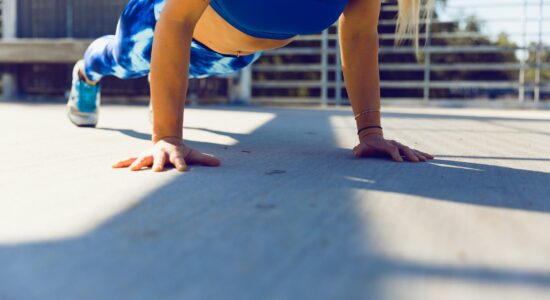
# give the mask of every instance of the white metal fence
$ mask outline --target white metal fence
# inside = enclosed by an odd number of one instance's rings
[[[438,5],[434,14],[430,14],[423,27],[424,38],[419,61],[414,58],[415,49],[410,46],[393,47],[395,21],[394,16],[398,7],[392,2],[383,5],[380,23],[380,65],[382,94],[385,101],[402,101],[424,103],[437,101],[459,103],[471,101],[480,101],[529,103],[550,102],[550,45],[550,33],[547,29],[550,22],[550,4],[542,0],[493,1],[448,0],[445,5]],[[342,79],[339,51],[335,25],[319,35],[299,37],[294,46],[267,52],[264,59],[253,66],[253,101],[261,103],[295,103],[344,104],[348,102]],[[292,57],[309,57],[312,63],[273,63],[273,56],[287,61],[292,61]],[[285,95],[277,94],[277,90],[295,88],[297,92]],[[281,73],[277,78],[266,78],[266,74]],[[299,45],[312,41],[319,42],[312,45]]]
[[[481,102],[529,104],[550,104],[550,30],[550,3],[546,0],[445,0],[446,5],[439,4],[435,12],[422,26],[423,40],[419,58],[415,57],[415,48],[408,46],[393,47],[395,18],[397,11],[396,0],[383,0],[379,29],[381,90],[383,101],[402,101],[408,103],[452,103]],[[228,92],[231,98],[250,99],[257,103],[274,103],[339,105],[348,103],[341,70],[337,28],[333,26],[319,35],[301,36],[293,43],[285,48],[269,51],[252,67],[251,74],[241,74],[240,87],[236,89],[229,85]],[[90,32],[80,30],[69,21],[60,23],[62,28],[67,27],[66,33],[48,33],[48,38],[78,33],[78,37],[91,37],[100,34],[94,29]],[[18,32],[26,34],[49,27],[27,16],[26,22],[18,22]],[[63,15],[69,20],[82,16],[90,15],[87,8]],[[12,0],[23,10],[34,0]],[[120,12],[115,8],[109,18],[113,23]],[[88,1],[91,7],[98,7],[96,2]],[[57,8],[70,10],[58,2]],[[117,0],[118,6],[124,5],[125,0]],[[44,6],[48,0],[37,0]],[[73,2],[81,5],[85,2]]]

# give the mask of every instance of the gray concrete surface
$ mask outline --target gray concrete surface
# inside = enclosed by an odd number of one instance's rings
[[[109,169],[112,162],[146,149],[149,129],[146,107],[104,106],[98,130],[75,128],[67,121],[63,105],[1,103],[0,108],[1,156],[0,179],[0,300],[65,299],[395,299],[550,299],[550,112],[408,108],[384,108],[386,135],[437,155],[439,159],[425,164],[395,163],[382,159],[353,160],[350,150],[356,141],[353,118],[347,109],[197,108],[187,109],[185,135],[191,145],[222,158],[222,168],[194,167],[184,175],[172,170],[159,174]]]

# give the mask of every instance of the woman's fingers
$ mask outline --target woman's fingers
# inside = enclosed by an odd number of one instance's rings
[[[433,159],[435,156],[411,148],[394,140],[388,140],[373,137],[362,142],[353,149],[353,153],[355,157],[363,157],[372,154],[380,153],[389,154],[394,161],[399,162],[403,162],[404,158],[412,162],[423,162],[429,159]]]
[[[381,153],[385,153],[389,154],[394,161],[401,162],[403,161],[398,147],[392,143],[383,142],[375,145],[366,145],[362,143],[358,145],[353,149],[353,153],[355,157],[365,157],[370,154]]]
[[[423,161],[427,161],[428,159],[427,157],[420,152],[418,151],[415,152],[418,157]]]
[[[423,156],[428,159],[434,159],[434,156],[430,154],[417,150],[414,150],[419,153]]]
[[[391,155],[392,159],[397,162],[403,162],[403,158],[401,156],[398,146],[391,144],[386,143],[386,145],[384,148],[387,152],[387,153]]]
[[[404,145],[398,143],[398,146],[400,150],[400,152],[404,152],[403,153],[410,161],[415,162],[419,162],[420,160],[414,152],[408,147]]]
[[[183,157],[177,156],[173,162],[173,163],[177,170],[181,172],[185,172],[187,169],[187,165]]]
[[[111,166],[114,168],[126,168],[130,166],[137,158],[135,157],[129,159],[120,161]]]
[[[130,166],[131,171],[138,171],[145,167],[151,166],[153,162],[153,157],[150,155],[146,155],[148,156],[143,156],[135,160]]]
[[[170,161],[175,167],[178,171],[183,172],[187,170],[187,165],[185,161],[184,156],[180,151],[174,151],[170,153],[169,157]]]
[[[211,166],[215,167],[220,165],[221,164],[220,160],[213,156],[208,155],[200,152],[193,149],[192,148],[190,152],[189,153],[185,158],[185,159],[188,163],[195,164],[199,164],[207,166]]]
[[[417,155],[419,157],[424,159],[424,161],[431,160],[429,159],[434,159],[434,156],[431,155],[427,153],[414,149],[413,150]]]
[[[161,149],[157,152],[156,152],[154,156],[153,171],[158,172],[162,171],[164,168],[166,161],[166,154],[165,150]]]
[[[131,171],[137,171],[142,169],[145,167],[152,167],[153,172],[161,172],[169,161],[177,170],[182,172],[188,169],[187,163],[199,164],[209,166],[218,166],[221,164],[220,160],[213,156],[201,153],[201,152],[182,146],[184,147],[175,147],[171,149],[160,148],[154,151],[154,154],[147,154],[136,158],[132,158],[120,161],[113,165],[113,168],[125,168],[129,167]]]
[[[358,158],[364,156],[366,151],[367,146],[361,143],[362,144],[357,145],[353,150],[353,152],[354,156]]]

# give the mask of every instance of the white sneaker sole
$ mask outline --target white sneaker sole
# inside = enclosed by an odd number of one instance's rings
[[[96,126],[98,122],[98,114],[96,113],[82,113],[77,110],[70,105],[67,105],[67,114],[70,121],[75,125],[79,127],[96,127]]]

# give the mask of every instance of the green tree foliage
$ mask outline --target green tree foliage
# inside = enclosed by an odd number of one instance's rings
[[[528,57],[526,62],[529,67],[526,71],[526,82],[535,83],[535,76],[537,65],[537,51],[538,43],[532,42],[529,46]],[[542,45],[542,48],[540,52],[540,63],[546,65],[550,64],[550,52],[547,50],[549,46],[546,46],[546,50],[544,49],[546,45]],[[540,79],[543,82],[550,82],[550,70],[546,68],[541,68]]]
[[[448,49],[470,48],[470,51],[449,51],[430,54],[430,64],[436,66],[456,66],[451,70],[439,70],[435,68],[430,73],[430,81],[461,82],[482,82],[489,81],[516,82],[519,77],[519,68],[512,68],[521,64],[516,55],[518,46],[510,38],[508,34],[502,33],[493,38],[483,32],[486,24],[475,15],[467,15],[457,20],[445,21],[440,20],[437,11],[433,11],[430,44],[434,47]],[[381,65],[418,65],[417,69],[411,68],[407,70],[382,69],[380,76],[382,81],[410,81],[423,82],[425,74],[423,67],[425,60],[423,51],[417,58],[414,52],[390,51],[381,51],[379,58]],[[515,87],[511,84],[509,88],[432,88],[429,95],[433,98],[461,98],[484,97],[492,98],[518,95]],[[380,15],[379,35],[381,49],[394,49],[394,41],[391,37],[395,32],[395,21],[397,14],[396,9],[383,9]],[[297,72],[288,70],[288,72],[254,72],[255,80],[301,80],[318,81],[320,77],[319,71],[305,71]],[[292,64],[320,64],[320,55],[277,55],[263,57],[257,64],[273,64],[277,65]],[[319,95],[319,89],[303,87],[265,91],[256,91],[256,95],[303,96],[315,97]],[[406,88],[392,88],[382,88],[382,97],[416,98],[424,96],[422,87]],[[320,41],[296,41],[287,47],[320,47]],[[536,51],[529,51],[528,65],[534,65],[536,61]],[[535,75],[534,69],[527,69],[526,80],[532,82]],[[424,33],[426,28],[422,24],[420,45],[427,44]],[[383,6],[397,7],[397,0],[384,1]],[[543,81],[550,79],[550,70],[545,70],[541,76]],[[445,9],[446,0],[441,0],[436,2],[439,9]],[[542,57],[542,62],[550,63],[550,55],[546,52]],[[410,40],[397,47],[407,47],[412,50],[412,44]],[[335,63],[332,55],[329,59],[330,64]],[[334,78],[334,74],[330,73],[329,80]],[[500,69],[505,64],[509,67]],[[334,47],[334,41],[329,44]],[[331,34],[337,33],[332,29]]]
[[[516,46],[505,33],[500,34],[497,39],[492,39],[483,33],[484,23],[474,15],[467,16],[462,20],[456,20],[448,22],[440,21],[437,12],[434,12],[432,17],[431,36],[430,44],[434,47],[440,47],[453,49],[475,47],[481,49],[489,49],[494,48],[495,51],[473,51],[437,53],[432,53],[430,59],[431,65],[457,66],[456,70],[432,70],[429,78],[433,81],[514,81],[518,79],[518,70],[497,70],[493,68],[465,69],[460,67],[466,64],[476,64],[481,66],[488,64],[518,64],[519,62],[515,54]],[[514,93],[510,88],[505,91],[490,91],[471,88],[472,89],[432,89],[430,96],[436,98],[457,98],[485,95],[492,97],[505,93]],[[425,54],[421,51],[419,57],[415,57],[412,53],[408,55],[401,54],[397,55],[393,54],[381,55],[380,59],[382,63],[415,63],[424,64]],[[415,72],[397,72],[391,71],[381,72],[381,80],[415,80],[422,81],[424,77],[424,70]],[[404,90],[388,89],[381,94],[385,96],[402,97],[419,97],[421,90]],[[387,26],[380,29],[384,32],[389,33],[396,31],[394,26]],[[395,19],[396,14],[382,14],[380,19]],[[394,41],[382,41],[381,45],[390,46]],[[392,1],[386,5],[395,5],[397,1]],[[421,41],[421,46],[426,43],[424,37]],[[409,42],[403,46],[410,46]],[[425,28],[421,29],[425,33]]]

